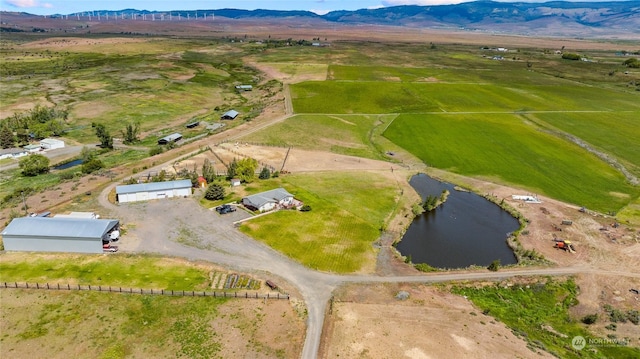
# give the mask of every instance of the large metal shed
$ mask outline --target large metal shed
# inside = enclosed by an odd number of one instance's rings
[[[116,189],[117,199],[119,203],[123,203],[175,197],[184,197],[192,195],[192,185],[191,180],[176,180],[178,181],[155,182],[117,186]]]
[[[12,220],[2,233],[5,250],[12,251],[72,252],[89,253],[103,253],[103,240],[108,241],[111,232],[118,229],[120,221],[112,219],[53,218],[37,217],[20,217]]]

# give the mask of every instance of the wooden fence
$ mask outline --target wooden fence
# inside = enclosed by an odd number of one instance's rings
[[[246,292],[242,293],[236,292],[217,292],[174,290],[154,289],[128,288],[107,286],[58,284],[49,284],[13,282],[1,282],[0,288],[40,289],[43,290],[60,290],[93,291],[117,293],[137,294],[146,295],[181,296],[198,297],[231,298],[262,299],[289,299],[289,294],[273,293],[260,294],[256,292],[252,293]]]

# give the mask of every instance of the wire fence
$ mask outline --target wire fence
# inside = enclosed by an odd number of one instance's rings
[[[149,295],[154,295],[190,297],[238,298],[253,299],[284,299],[289,300],[289,295],[280,293],[261,293],[255,292],[251,293],[247,292],[219,292],[174,290],[154,289],[132,288],[108,286],[97,285],[61,284],[14,282],[1,282],[0,288],[34,289],[45,290],[91,291],[132,294]]]

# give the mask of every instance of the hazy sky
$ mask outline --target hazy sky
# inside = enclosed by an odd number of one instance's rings
[[[208,0],[124,0],[21,0],[0,0],[0,11],[18,11],[41,15],[60,14],[65,14],[93,10],[119,10],[130,8],[141,10],[156,10],[160,11],[177,10],[218,9],[225,8],[248,9],[299,10],[307,10],[322,14],[332,10],[349,10],[411,4],[424,5],[452,4],[466,2],[470,0]],[[514,0],[514,1],[543,2],[545,0]]]

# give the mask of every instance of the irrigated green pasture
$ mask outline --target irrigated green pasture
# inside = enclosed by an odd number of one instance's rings
[[[486,83],[406,83],[374,81],[370,82],[355,82],[325,81],[323,82],[307,82],[291,85],[292,96],[294,100],[294,110],[299,113],[336,114],[379,114],[402,113],[447,112],[505,112],[530,111],[639,111],[635,102],[637,95],[574,84],[554,85],[526,85],[515,84],[508,86]]]
[[[401,114],[383,135],[394,143],[408,150],[430,165],[467,175],[489,178],[601,211],[618,211],[640,195],[640,188],[627,184],[627,179],[607,162],[575,144],[581,141],[591,148],[617,160],[638,177],[640,125],[640,108],[637,91],[621,84],[619,64],[598,80],[597,74],[608,68],[605,62],[616,60],[612,55],[598,54],[604,63],[566,61],[551,53],[535,53],[532,49],[506,56],[504,61],[492,60],[493,52],[482,50],[456,49],[452,47],[418,54],[405,50],[408,58],[415,55],[415,61],[406,61],[407,66],[392,65],[364,50],[360,56],[368,56],[373,60],[366,65],[355,55],[330,64],[327,81],[311,81],[291,85],[294,110],[302,114]],[[401,50],[394,48],[391,56],[399,56]],[[439,52],[441,62],[435,61]]]
[[[585,141],[597,149],[613,155],[623,162],[636,176],[640,176],[640,111],[618,111],[614,112],[582,113],[542,113],[531,116],[542,121],[540,125],[548,125],[559,130],[573,135]]]
[[[400,115],[387,129],[385,136],[422,159],[429,165],[467,175],[488,178],[498,178],[504,182],[525,187],[535,193],[543,194],[571,203],[605,211],[617,211],[639,195],[640,189],[626,183],[623,175],[607,164],[577,145],[540,130],[534,125],[517,115],[505,114],[444,114],[440,115]]]
[[[244,232],[309,267],[317,270],[340,273],[356,272],[362,269],[365,264],[372,263],[374,255],[372,244],[379,236],[387,216],[394,210],[399,190],[383,177],[374,173],[340,173],[323,172],[311,174],[288,175],[282,179],[285,188],[294,194],[296,198],[311,206],[312,210],[308,212],[292,211],[281,211],[246,222],[239,228]]]

